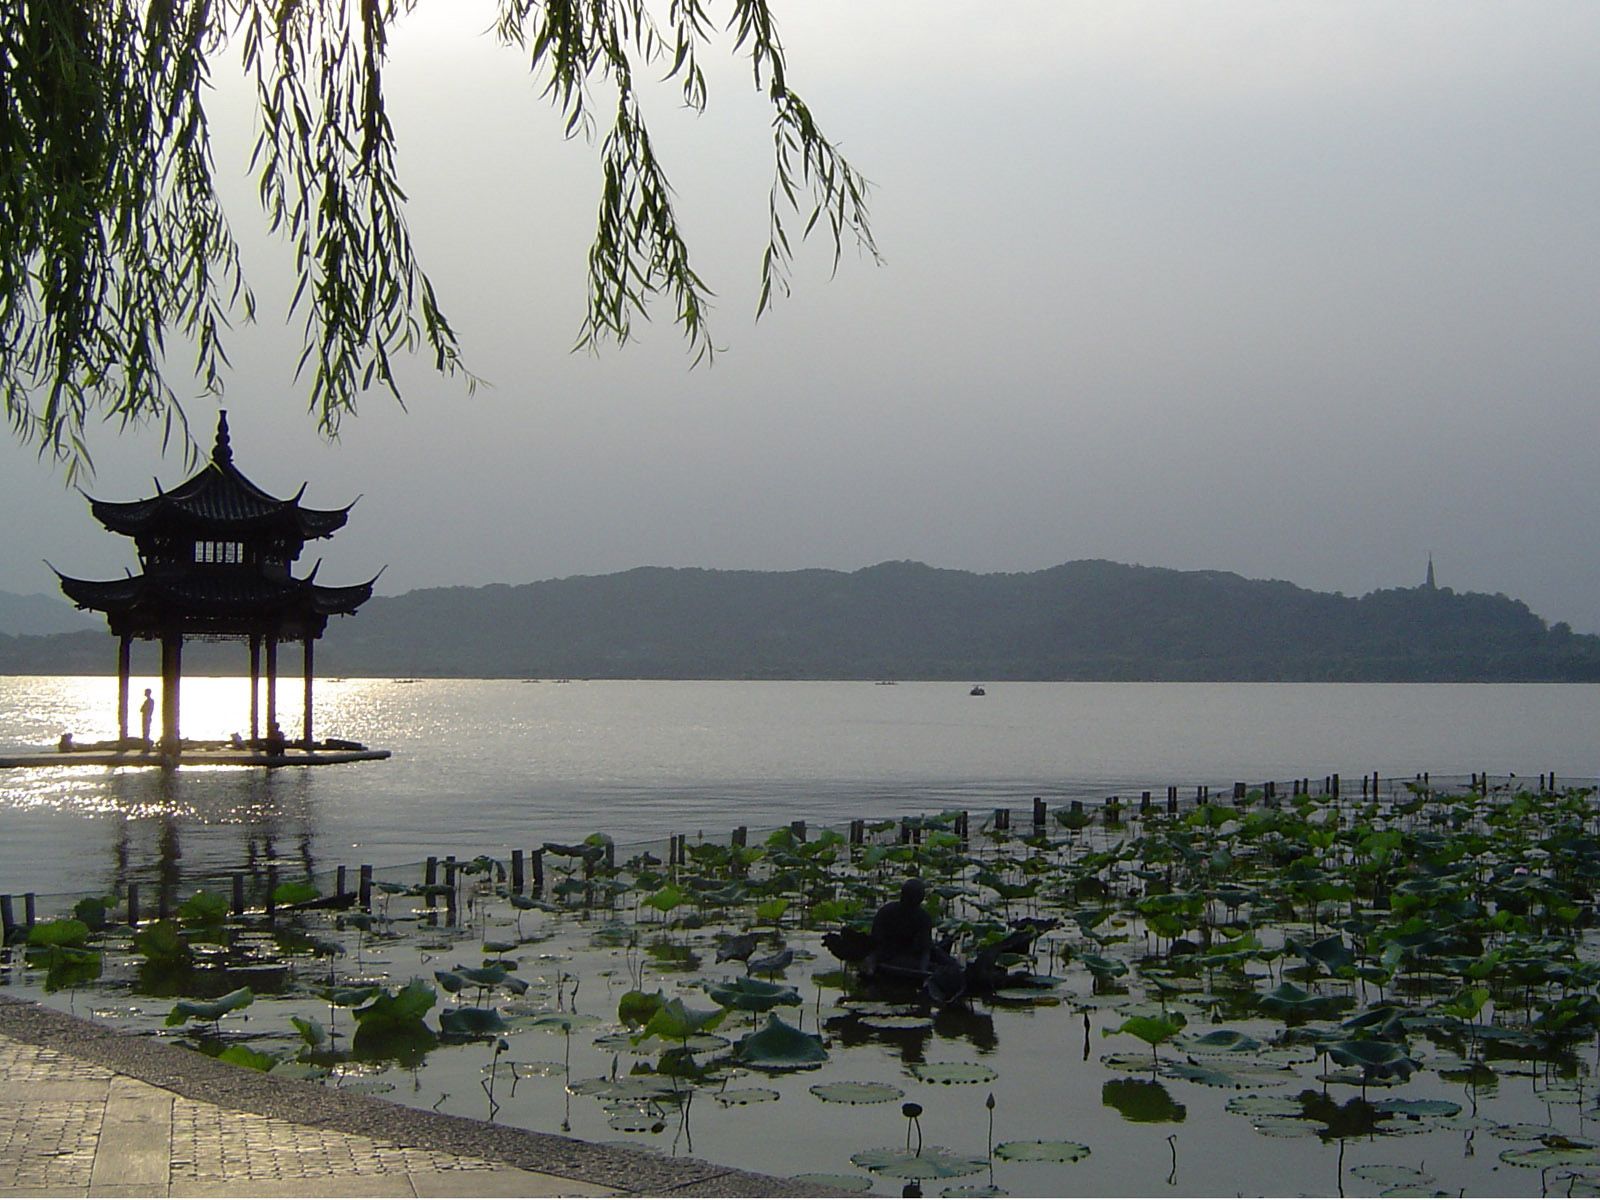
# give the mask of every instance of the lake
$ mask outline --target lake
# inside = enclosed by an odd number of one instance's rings
[[[431,680],[348,679],[317,682],[317,734],[350,738],[395,752],[389,761],[290,770],[65,768],[0,771],[0,892],[60,893],[180,871],[195,878],[274,860],[311,867],[410,864],[428,855],[493,853],[605,831],[623,845],[701,831],[722,839],[737,824],[761,831],[802,818],[817,826],[952,808],[986,809],[1166,789],[1344,774],[1358,786],[1363,771],[1391,779],[1487,772],[1531,778],[1548,771],[1570,783],[1600,775],[1600,688],[1590,685],[1428,684],[1003,683],[974,698],[966,685],[949,683]],[[109,677],[7,677],[0,680],[0,749],[51,747],[64,730],[83,742],[115,736],[115,682]],[[183,681],[184,735],[223,738],[248,721],[248,680],[198,677]],[[290,736],[297,725],[298,687],[288,686],[283,707]],[[158,680],[135,680],[135,696]]]

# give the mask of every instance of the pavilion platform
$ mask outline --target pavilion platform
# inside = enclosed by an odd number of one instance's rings
[[[227,741],[183,741],[181,755],[171,761],[157,749],[148,749],[137,743],[88,743],[65,750],[55,748],[0,755],[0,767],[30,768],[90,766],[133,768],[143,767],[226,766],[249,767],[306,767],[388,759],[392,753],[388,750],[357,747],[316,745],[310,750],[290,744],[282,753],[269,753],[260,747],[238,747]]]

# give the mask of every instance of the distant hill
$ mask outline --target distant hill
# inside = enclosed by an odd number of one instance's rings
[[[1549,625],[1516,599],[1425,587],[1383,590],[1355,599],[1222,572],[1167,570],[1091,560],[1029,573],[981,575],[895,561],[848,573],[825,570],[766,572],[652,568],[511,586],[429,589],[371,600],[356,617],[334,619],[317,651],[318,674],[396,676],[822,679],[1098,680],[1600,681],[1600,637],[1575,634],[1564,624]],[[105,633],[0,639],[0,673],[111,672],[115,646]],[[246,658],[241,646],[195,644],[185,649],[185,670],[241,672]],[[287,653],[283,665],[293,671],[299,654]]]
[[[0,591],[0,634],[32,636],[44,636],[103,627],[103,623],[91,615],[78,610],[60,595],[29,594],[25,595]]]

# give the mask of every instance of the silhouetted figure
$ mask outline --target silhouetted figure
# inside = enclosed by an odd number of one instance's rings
[[[146,688],[140,709],[141,721],[141,737],[147,749],[151,744],[151,733],[153,717],[155,706],[151,689]]]
[[[62,733],[58,743],[58,751],[62,753],[67,753],[75,750],[73,734],[69,731]]]
[[[273,756],[280,756],[284,754],[286,749],[286,737],[279,724],[273,721],[265,739],[265,748],[268,755]]]
[[[933,922],[923,905],[926,889],[922,878],[912,876],[902,884],[899,898],[884,905],[874,917],[870,934],[872,946],[863,963],[863,973],[869,977],[884,972],[906,976],[926,976],[931,968],[933,952]]]

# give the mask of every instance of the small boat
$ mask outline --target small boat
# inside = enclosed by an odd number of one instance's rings
[[[974,684],[969,691],[969,696],[986,696],[986,690],[982,684]]]

